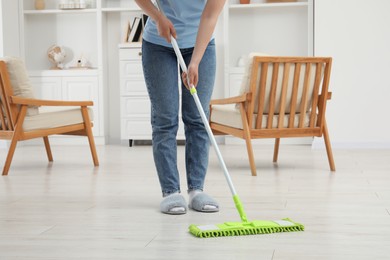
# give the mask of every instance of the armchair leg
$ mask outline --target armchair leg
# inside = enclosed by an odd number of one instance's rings
[[[249,160],[250,165],[251,169],[252,176],[257,176],[256,166],[255,164],[253,152],[253,149],[251,141],[251,135],[245,111],[243,103],[241,103],[240,106],[240,112],[242,119],[244,135],[244,138],[246,142],[246,144]]]
[[[46,137],[43,137],[44,142],[47,155],[49,162],[52,162],[53,160],[52,154],[49,141],[48,136],[44,136]]]
[[[275,138],[274,150],[273,161],[275,163],[277,162],[278,158],[279,146],[280,142],[280,138]]]
[[[328,160],[330,167],[331,171],[335,171],[335,165],[334,161],[333,156],[331,145],[328,130],[326,120],[324,120],[324,125],[323,134],[326,148],[328,159]]]
[[[14,134],[14,138],[13,136],[9,149],[6,160],[5,165],[4,164],[2,175],[4,176],[8,175],[8,174],[13,157],[17,143],[17,138]]]
[[[255,163],[254,158],[252,145],[250,137],[247,136],[245,139],[246,143],[247,149],[249,160],[250,165],[251,169],[252,176],[257,176],[256,166]]]
[[[2,175],[4,176],[8,175],[8,174],[13,157],[17,143],[20,137],[22,130],[24,120],[27,110],[27,106],[23,105],[20,110],[19,114],[17,118],[16,125],[11,141],[5,164],[3,168],[3,172]]]
[[[96,148],[92,131],[91,123],[89,117],[88,112],[86,107],[82,107],[81,112],[82,110],[82,115],[84,120],[85,128],[85,130],[87,134],[91,152],[93,160],[95,166],[99,166],[98,156],[97,155]]]
[[[89,128],[88,138],[91,152],[93,160],[95,166],[99,166],[99,162],[96,150],[96,148],[93,135],[92,134],[91,128]]]

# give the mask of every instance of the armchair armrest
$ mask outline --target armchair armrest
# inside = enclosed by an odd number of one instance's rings
[[[245,94],[238,96],[221,99],[217,99],[213,100],[210,101],[210,105],[231,104],[246,102],[246,101],[250,100],[251,94],[252,93],[245,93]]]
[[[10,99],[11,99],[11,103],[20,105],[39,106],[93,106],[93,102],[91,101],[74,101],[46,100],[34,99],[26,98],[15,96],[11,96]]]
[[[326,98],[326,100],[331,100],[332,96],[332,92],[328,92]],[[320,94],[319,93],[318,98],[321,98],[322,96],[322,94]]]

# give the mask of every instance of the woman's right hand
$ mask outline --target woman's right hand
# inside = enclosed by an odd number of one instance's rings
[[[157,27],[159,35],[165,39],[169,44],[171,41],[171,34],[175,39],[176,37],[176,31],[172,23],[166,16],[162,15],[161,14],[158,20],[157,18],[156,24],[157,22]]]

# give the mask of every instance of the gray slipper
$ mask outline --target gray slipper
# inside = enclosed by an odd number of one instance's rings
[[[168,214],[175,215],[185,214],[187,210],[186,203],[186,202],[183,196],[179,194],[173,194],[164,198],[160,205],[160,209],[162,213]],[[176,207],[183,207],[184,209],[184,211],[172,211],[173,207],[174,209]]]
[[[190,202],[189,207],[190,208],[197,211],[204,212],[218,212],[219,210],[219,204],[211,197],[205,193],[203,192],[199,192],[201,193],[196,194]],[[207,209],[203,208],[207,205],[215,206],[215,208],[211,209]]]

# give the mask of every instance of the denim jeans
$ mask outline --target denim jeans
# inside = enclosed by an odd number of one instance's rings
[[[179,123],[180,93],[181,91],[181,108],[186,140],[185,145],[185,155],[186,173],[188,190],[203,190],[204,182],[208,166],[210,141],[192,96],[183,84],[179,87],[179,70],[177,59],[173,49],[159,45],[153,44],[144,40],[142,46],[142,59],[144,76],[151,104],[152,143],[154,160],[163,196],[176,192],[180,192],[180,185],[179,172],[177,166],[177,154],[176,137]],[[197,88],[198,95],[207,117],[209,114],[209,104],[214,86],[216,66],[215,44],[213,39],[209,44],[199,65],[199,77]],[[187,66],[189,64],[194,48],[180,49]]]

